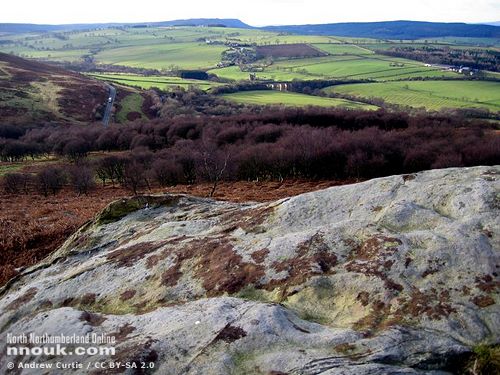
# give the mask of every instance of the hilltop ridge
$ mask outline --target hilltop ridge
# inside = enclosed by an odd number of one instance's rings
[[[371,22],[360,22],[340,23],[309,25],[298,25],[272,26],[266,27],[266,30],[288,32],[306,35],[332,35],[350,37],[360,37],[390,39],[416,39],[429,38],[452,37],[485,38],[500,38],[500,27],[491,25],[480,25],[461,23],[445,23],[399,20],[401,21]]]
[[[259,27],[252,26],[238,19],[199,18],[185,19],[155,22],[103,23],[48,25],[5,23],[0,23],[0,33],[38,33],[107,28],[129,26],[153,27],[180,26],[221,26],[233,28],[252,29],[258,29],[305,35],[330,35],[350,37],[360,37],[390,39],[410,39],[453,37],[482,38],[500,38],[500,26],[492,24],[475,24],[428,22],[404,20],[377,22],[353,22],[341,23],[269,26]]]

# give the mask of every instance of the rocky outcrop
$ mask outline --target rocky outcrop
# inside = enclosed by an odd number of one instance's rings
[[[413,175],[387,177],[353,185],[336,187],[266,204],[238,204],[184,196],[138,197],[115,202],[41,264],[24,271],[2,289],[0,304],[0,332],[66,335],[94,333],[116,336],[114,360],[154,363],[154,369],[128,370],[166,374],[338,374],[435,373],[452,370],[476,344],[498,344],[500,323],[499,297],[500,273],[499,166],[428,171]],[[96,355],[72,358],[85,363],[110,357]],[[3,356],[0,361],[3,370],[10,358]]]

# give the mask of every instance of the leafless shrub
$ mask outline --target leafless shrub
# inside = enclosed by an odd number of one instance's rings
[[[31,179],[31,175],[27,174],[19,173],[9,173],[3,176],[2,183],[5,192],[9,194],[18,194],[22,193],[27,194],[29,191],[29,186]]]
[[[46,196],[48,196],[50,192],[55,195],[62,189],[67,180],[67,177],[63,169],[56,167],[48,167],[40,171],[36,176],[36,184],[39,192]]]
[[[76,165],[68,168],[67,173],[69,177],[69,181],[74,190],[80,195],[84,194],[87,195],[91,190],[95,188],[95,174],[94,170],[90,167],[85,165]]]

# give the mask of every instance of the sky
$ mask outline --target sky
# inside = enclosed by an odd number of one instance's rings
[[[360,22],[398,20],[410,20],[444,22],[461,22],[474,23],[500,21],[500,0],[281,0],[183,0],[179,1],[167,0],[37,0],[2,0],[0,15],[0,23],[27,23],[50,24],[124,22],[148,22],[192,18],[237,18],[253,26],[347,22]]]

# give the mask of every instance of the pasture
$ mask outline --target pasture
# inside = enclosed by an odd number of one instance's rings
[[[191,86],[195,86],[203,90],[207,90],[220,84],[213,82],[197,80],[183,79],[179,77],[161,76],[146,76],[131,74],[114,74],[109,73],[105,74],[88,74],[88,75],[101,80],[145,89],[158,88],[163,90],[167,90],[173,87],[180,87],[187,88]]]
[[[136,93],[131,93],[121,100],[120,103],[121,108],[116,114],[116,120],[122,124],[128,120],[134,120],[143,117],[142,108],[141,109],[144,99],[140,94]]]
[[[272,65],[266,66],[262,72],[256,72],[256,76],[260,79],[265,79],[289,81],[296,79],[301,80],[346,79],[361,79],[383,81],[387,81],[420,77],[425,78],[461,78],[458,74],[431,67],[427,67],[422,63],[415,61],[372,54],[363,55],[342,55],[313,58],[282,60],[276,61]],[[209,72],[226,79],[241,80],[249,79],[249,72],[243,72],[236,66],[213,69]]]
[[[394,80],[421,77],[435,78],[446,77],[461,78],[453,73],[440,71],[434,68],[426,68],[419,62],[376,55],[375,50],[388,48],[397,45],[424,45],[425,43],[408,43],[408,41],[385,41],[363,38],[345,38],[330,36],[310,36],[282,34],[260,30],[212,27],[162,27],[144,28],[119,27],[100,30],[64,32],[35,35],[0,36],[0,51],[17,54],[21,56],[67,62],[83,61],[90,58],[97,64],[106,64],[171,71],[177,69],[200,69],[207,70],[223,78],[238,80],[246,80],[250,75],[246,72],[241,72],[237,66],[226,68],[217,68],[217,64],[221,62],[223,52],[229,49],[226,43],[240,43],[253,44],[262,48],[277,48],[278,43],[284,51],[289,44],[308,43],[315,49],[329,54],[330,56],[300,59],[278,60],[257,74],[257,78],[274,80],[353,79]]]
[[[328,36],[310,36],[286,34],[255,29],[245,29],[214,27],[151,27],[145,28],[117,27],[107,29],[40,34],[0,35],[0,51],[32,58],[63,62],[88,62],[142,69],[155,69],[166,76],[141,76],[132,71],[126,74],[93,74],[95,78],[142,89],[159,88],[165,90],[175,86],[187,87],[191,85],[207,90],[219,84],[214,82],[187,80],[168,76],[177,70],[204,70],[228,81],[249,81],[251,71],[258,80],[282,81],[341,80],[358,80],[372,83],[334,87],[332,91],[365,98],[372,97],[382,98],[389,103],[434,109],[446,107],[480,107],[498,111],[498,84],[483,82],[463,82],[463,75],[433,67],[426,67],[423,62],[380,55],[375,52],[397,46],[408,46],[419,47],[432,45],[431,41],[402,41]],[[223,53],[236,45],[232,52],[236,53],[240,44],[254,47],[265,58],[243,64],[237,60],[226,61],[222,65]],[[498,50],[498,47],[467,46],[467,42],[493,42],[489,40],[445,39],[435,40],[437,46],[448,45],[452,48],[486,48]],[[246,93],[240,96],[253,103],[279,102],[277,94],[261,93],[255,97]],[[306,104],[331,105],[335,102],[319,97],[302,98]],[[292,96],[280,94],[285,103],[295,104]],[[500,79],[498,73],[484,72],[488,78]],[[457,80],[457,82],[432,82],[443,78]],[[410,81],[421,78],[433,80],[428,82]],[[299,44],[303,50],[298,51]]]
[[[179,69],[208,69],[215,66],[220,62],[222,52],[228,48],[221,46],[211,46],[199,43],[170,43],[154,45],[154,48],[148,45],[133,46],[116,48],[102,51],[96,54],[95,58],[102,63],[142,68],[164,70]]]
[[[338,107],[342,107],[352,109],[376,110],[378,107],[358,102],[348,100],[333,98],[327,98],[296,93],[265,90],[263,91],[247,91],[221,95],[225,99],[247,104],[262,105],[279,105],[300,107],[305,106]]]
[[[300,73],[292,70],[288,71],[287,69],[275,69],[271,68],[267,68],[263,71],[254,73],[258,79],[263,80],[286,81],[291,81],[295,79],[304,80],[312,80],[317,79],[317,77],[306,73]],[[208,72],[216,75],[221,78],[233,80],[237,81],[244,80],[249,80],[250,72],[246,72],[242,71],[238,66],[231,66],[229,67],[210,70]]]
[[[339,43],[337,39],[327,36],[315,36],[283,35],[279,33],[248,29],[209,27],[159,27],[145,28],[117,27],[106,29],[83,31],[62,32],[39,34],[0,35],[0,51],[26,57],[50,59],[57,61],[64,61],[66,56],[82,59],[88,55],[93,55],[97,62],[106,62],[124,65],[131,63],[135,66],[149,67],[158,66],[167,66],[170,62],[164,64],[165,55],[173,52],[172,60],[174,64],[196,68],[209,67],[220,60],[220,52],[228,48],[222,44],[227,42],[266,45],[301,43]],[[188,49],[185,54],[175,49]],[[207,60],[202,58],[208,53]],[[193,54],[193,48],[198,51]],[[193,63],[188,62],[193,59]]]
[[[388,103],[413,107],[423,107],[429,110],[438,110],[444,108],[485,108],[495,112],[500,111],[500,83],[496,82],[478,81],[403,81],[399,82],[393,82],[358,84],[344,85],[335,86],[325,89],[325,92],[332,93],[347,94],[351,96],[363,98],[380,98]]]
[[[364,55],[369,54],[373,54],[373,51],[367,48],[360,46],[352,44],[314,44],[315,47],[324,51],[332,55],[357,55],[361,54]]]
[[[276,45],[258,46],[254,49],[256,49],[257,56],[264,58],[296,58],[319,57],[323,57],[328,55],[326,52],[309,44],[301,43],[303,44],[284,44]]]

